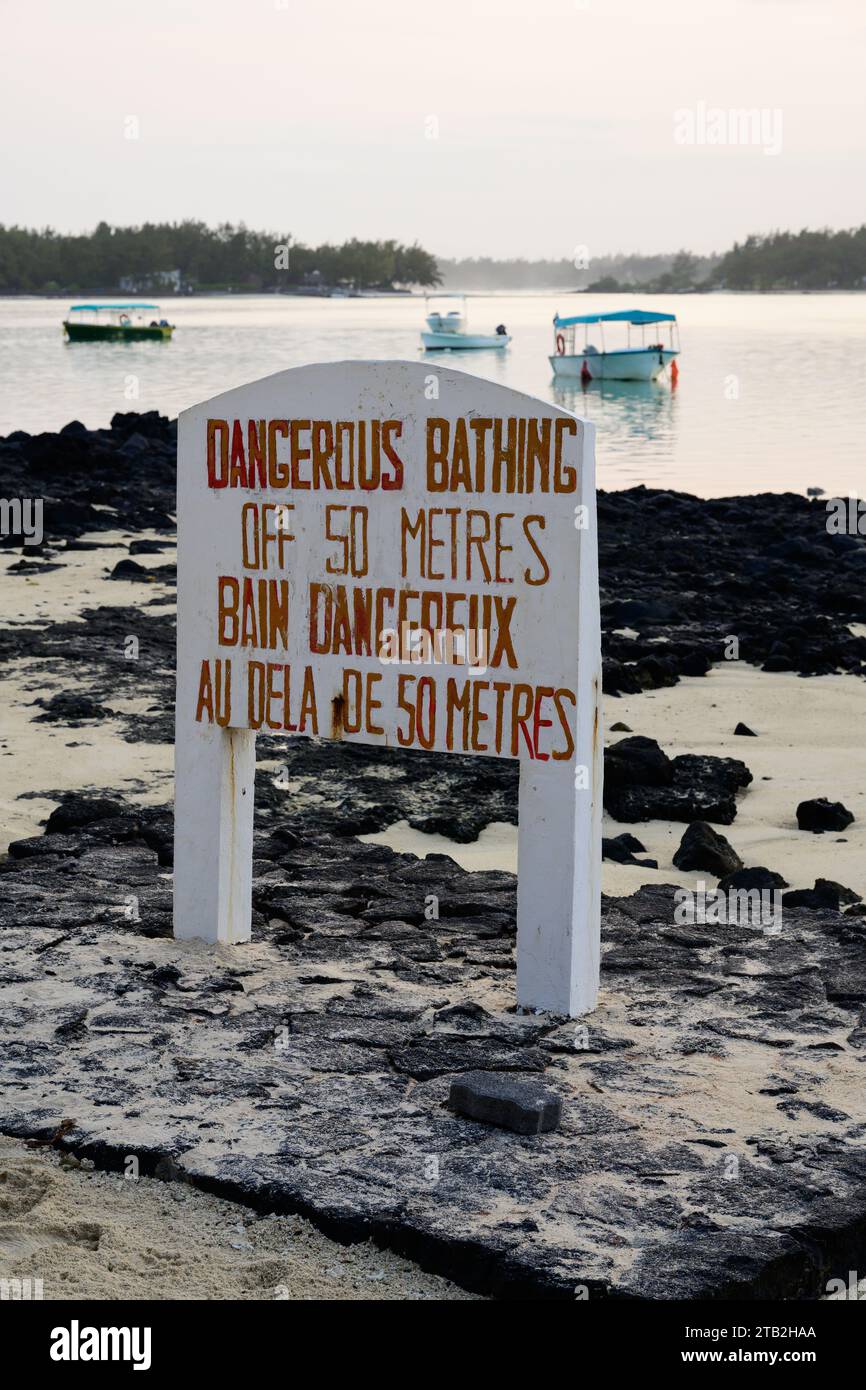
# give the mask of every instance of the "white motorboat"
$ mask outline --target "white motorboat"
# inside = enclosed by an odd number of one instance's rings
[[[427,331],[420,334],[424,350],[449,350],[488,349],[501,350],[507,347],[512,339],[501,323],[492,334],[469,333],[465,295],[435,295],[425,297],[428,307],[426,319]],[[447,309],[430,309],[430,300],[438,302],[454,302],[454,307]]]
[[[676,315],[635,309],[608,313],[554,318],[555,352],[549,358],[555,376],[581,380],[585,385],[594,380],[655,381],[670,364],[672,380],[676,379],[677,370],[676,359],[680,350]],[[618,323],[627,325],[628,337],[626,345],[610,348],[605,344],[604,327],[605,323]],[[646,343],[646,330],[649,325],[669,324],[669,345],[661,341]],[[589,342],[590,325],[599,325],[600,346]],[[640,345],[632,345],[632,327],[641,329]],[[579,343],[577,330],[581,325],[584,330],[582,348]]]

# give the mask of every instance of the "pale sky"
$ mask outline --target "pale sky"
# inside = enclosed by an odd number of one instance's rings
[[[308,0],[0,0],[0,110],[4,147],[0,221],[68,230],[189,217],[284,231],[307,243],[385,237],[419,243],[439,255],[570,256],[578,245],[592,257],[615,251],[722,250],[749,232],[866,222],[866,0]],[[758,143],[678,143],[674,128],[725,131],[716,113],[745,108],[762,110],[766,136]]]

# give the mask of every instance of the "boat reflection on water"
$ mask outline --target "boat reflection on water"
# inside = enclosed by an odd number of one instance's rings
[[[440,364],[453,370],[464,372],[470,371],[489,380],[498,381],[507,386],[512,385],[512,370],[509,364],[507,353],[496,349],[475,349],[471,355],[471,367],[462,354],[458,355],[451,350],[435,349],[422,349],[421,358],[425,364]]]
[[[648,452],[655,458],[671,458],[677,412],[677,392],[665,377],[653,381],[594,380],[586,384],[561,378],[554,379],[550,388],[554,403],[596,424],[599,468],[638,462],[633,453],[633,445],[640,440],[644,462]],[[643,480],[639,477],[634,477],[635,483]]]

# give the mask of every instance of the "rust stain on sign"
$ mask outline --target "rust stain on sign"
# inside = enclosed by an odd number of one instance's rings
[[[594,702],[594,709],[592,739],[592,787],[596,786],[597,777],[596,773],[600,760],[602,769],[599,775],[603,780],[603,752],[600,742],[600,711],[599,688],[599,676],[594,676],[592,682]]]
[[[342,738],[344,728],[345,706],[345,699],[343,694],[339,693],[332,698],[331,705],[331,737],[338,740]]]

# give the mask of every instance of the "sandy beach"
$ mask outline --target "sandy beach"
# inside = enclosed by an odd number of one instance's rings
[[[747,866],[761,865],[781,874],[793,888],[811,888],[818,877],[833,878],[866,898],[866,800],[860,760],[866,717],[866,683],[859,677],[843,675],[802,679],[789,673],[767,673],[741,662],[718,663],[706,677],[683,677],[676,687],[606,700],[604,714],[607,746],[627,735],[611,731],[610,724],[624,722],[634,734],[655,738],[671,757],[691,752],[746,759],[755,779],[739,798],[736,821],[723,832]],[[679,870],[671,861],[686,828],[680,823],[658,819],[634,827],[605,816],[603,834],[610,837],[631,830],[658,862],[658,870],[603,861],[603,891],[617,895],[631,893],[643,883],[666,882],[693,888],[702,875]],[[363,839],[421,855],[440,851],[451,855],[467,869],[517,869],[517,833],[515,825],[490,825],[473,845],[458,844],[442,836],[429,836],[401,824]],[[854,812],[855,822],[841,833],[816,835],[797,829],[795,811],[799,802],[818,795],[841,801]],[[733,729],[741,720],[755,730],[756,738],[734,736]]]
[[[28,1148],[24,1143],[0,1136],[0,1278],[42,1278],[44,1300],[123,1300],[159,1298],[177,1300],[466,1300],[473,1295],[372,1244],[338,1245],[299,1217],[264,1216],[175,1182],[143,1177],[134,1180],[97,1171],[47,1148]]]
[[[66,791],[115,785],[145,804],[160,802],[172,793],[173,759],[171,746],[126,742],[120,721],[91,722],[74,732],[65,726],[34,722],[42,711],[33,701],[43,696],[82,688],[83,682],[68,670],[47,672],[39,659],[6,665],[3,675],[4,707],[0,746],[0,854],[11,841],[36,833],[57,801],[32,794],[42,789]],[[89,633],[83,614],[90,607],[124,607],[130,602],[127,584],[105,582],[118,561],[127,555],[130,542],[135,539],[157,542],[166,547],[166,559],[173,558],[173,545],[154,533],[109,532],[83,535],[82,542],[95,548],[64,552],[62,566],[6,578],[0,628],[8,632],[64,621],[80,625],[80,636],[70,644],[85,654]],[[174,613],[174,593],[167,585],[156,583],[147,595],[148,611]],[[116,697],[111,708],[130,717],[144,712],[153,703],[149,697]]]
[[[736,822],[724,832],[746,865],[763,865],[783,875],[792,888],[810,888],[818,877],[832,878],[866,897],[866,797],[858,759],[866,717],[866,681],[849,673],[802,678],[789,672],[768,672],[738,660],[717,662],[706,677],[682,676],[675,686],[606,698],[603,718],[606,747],[627,735],[613,724],[656,740],[670,757],[688,753],[747,759],[753,783],[740,795]],[[14,840],[36,834],[57,801],[34,795],[34,789],[116,789],[145,805],[156,805],[170,796],[173,762],[170,745],[128,741],[125,720],[90,721],[79,731],[33,721],[40,712],[33,699],[84,685],[64,670],[62,685],[43,662],[22,660],[4,668],[5,711],[0,756],[5,759],[0,797],[0,853]],[[0,631],[61,620],[82,624],[81,643],[86,646],[88,628],[82,614],[93,605],[122,607],[129,603],[128,585],[105,581],[134,538],[129,532],[82,537],[96,548],[64,555],[63,568],[9,581]],[[417,854],[449,853],[465,868],[517,871],[517,826],[493,821],[470,845],[410,828],[404,821],[359,838]],[[611,894],[631,893],[644,882],[671,882],[693,887],[700,875],[681,871],[671,863],[685,826],[660,819],[642,825],[635,831],[659,869],[603,862],[603,890]],[[854,812],[855,823],[838,835],[817,835],[797,830],[795,811],[801,801],[818,795],[841,801]],[[173,614],[173,589],[158,579],[146,589],[148,612]],[[142,715],[153,702],[145,695],[111,698],[117,715]],[[164,564],[173,553],[165,538],[146,533],[143,539],[160,541],[167,554],[142,559],[145,570]],[[631,828],[605,814],[604,836],[614,836]],[[733,731],[741,721],[754,730],[756,738],[736,736]],[[852,623],[851,636],[862,637],[866,628]]]
[[[684,677],[672,688],[606,699],[604,713],[607,747],[626,734],[611,731],[611,724],[624,723],[635,734],[655,738],[671,758],[688,752],[746,759],[755,779],[740,797],[736,822],[724,833],[747,866],[761,865],[781,874],[792,888],[811,888],[818,877],[834,879],[866,898],[866,797],[857,756],[866,719],[866,682],[852,674],[801,678],[790,673],[764,672],[744,662],[721,662],[705,677]],[[0,746],[4,774],[0,802],[0,853],[14,840],[34,835],[57,803],[48,796],[34,796],[34,790],[118,789],[142,805],[157,805],[171,794],[173,763],[170,745],[128,742],[123,721],[102,720],[72,734],[64,727],[34,723],[34,697],[76,688],[66,675],[62,687],[41,671],[41,663],[24,661],[5,671],[6,708]],[[359,838],[416,854],[447,853],[466,869],[517,870],[517,826],[494,821],[470,844],[412,829],[404,821]],[[659,869],[603,862],[603,890],[611,894],[630,893],[645,882],[672,882],[693,887],[702,875],[678,870],[671,861],[686,827],[673,821],[652,821],[635,828],[604,815],[604,836],[634,831]],[[104,574],[114,555],[109,550],[88,552],[85,562],[44,578],[55,581],[47,598],[36,581],[28,581],[27,604],[18,603],[14,620],[37,620],[47,608],[74,619],[105,590]],[[802,800],[820,796],[842,801],[855,815],[855,823],[838,835],[816,835],[798,830],[794,810]],[[152,702],[144,696],[112,699],[118,716],[142,714]],[[736,737],[732,731],[740,720],[755,730],[756,738]],[[119,602],[128,598],[120,586],[112,586]],[[290,782],[284,789],[289,797],[298,785]],[[170,611],[171,595],[165,592],[166,611]]]

